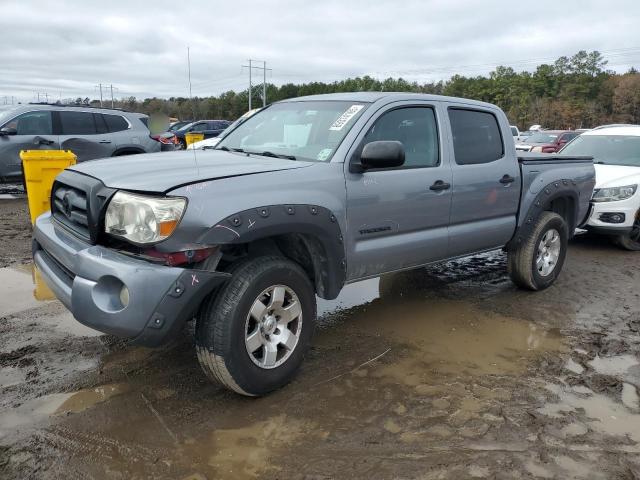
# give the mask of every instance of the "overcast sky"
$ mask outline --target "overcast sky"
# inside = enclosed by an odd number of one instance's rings
[[[188,96],[187,45],[190,49],[193,94],[203,96],[247,88],[248,70],[240,68],[250,58],[267,61],[268,81],[278,84],[290,82],[331,81],[366,74],[381,78],[397,76],[420,81],[446,79],[456,73],[467,75],[486,74],[498,64],[510,65],[518,70],[535,68],[537,64],[582,50],[601,50],[613,70],[626,71],[632,65],[640,68],[640,0],[584,1],[522,1],[420,0],[336,1],[332,0],[210,1],[149,1],[126,0],[90,1],[0,0],[0,105],[12,94],[22,101],[34,101],[37,92],[47,93],[50,99],[98,96],[95,86],[101,83],[117,86],[116,97]]]

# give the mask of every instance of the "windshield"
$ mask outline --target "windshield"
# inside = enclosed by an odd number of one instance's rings
[[[563,154],[576,155],[587,155],[594,157],[594,163],[600,163],[613,165],[640,166],[640,136],[608,135],[584,135],[576,138],[561,151]]]
[[[554,134],[544,133],[541,132],[530,135],[525,142],[530,143],[553,143],[558,135]]]
[[[12,118],[16,115],[15,110],[15,108],[12,108],[5,110],[0,107],[0,127],[4,125],[4,123]]]
[[[226,136],[218,145],[217,149],[227,149],[259,154],[271,154],[305,160],[329,161],[347,133],[366,108],[367,104],[345,101],[312,101],[308,102],[285,102],[275,104],[249,118]]]
[[[179,132],[186,133],[186,131],[196,122],[192,122],[190,123],[189,123],[180,127],[176,130],[174,131]]]

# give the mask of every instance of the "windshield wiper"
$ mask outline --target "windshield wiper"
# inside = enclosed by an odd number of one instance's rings
[[[278,154],[268,151],[264,151],[260,153],[256,152],[249,152],[247,153],[263,156],[274,158],[281,158],[291,160],[297,160],[296,156],[283,154]]]
[[[220,146],[222,147],[215,147],[213,148],[217,150],[228,151],[232,151],[240,153],[245,153],[243,149],[239,148],[231,148],[224,146]]]

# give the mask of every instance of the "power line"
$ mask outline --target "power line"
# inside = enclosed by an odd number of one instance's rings
[[[252,88],[253,90],[252,81],[252,69],[263,70],[263,95],[262,93],[263,101],[263,107],[266,106],[266,73],[268,70],[271,71],[273,70],[266,67],[266,61],[248,59],[249,65],[242,65],[242,68],[249,68],[249,110],[253,109],[252,108]],[[263,62],[263,67],[253,66],[252,62]]]

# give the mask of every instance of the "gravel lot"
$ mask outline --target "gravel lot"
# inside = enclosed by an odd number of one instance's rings
[[[138,348],[80,326],[56,300],[35,301],[30,268],[30,228],[24,200],[0,200],[0,280],[6,289],[0,301],[0,475],[3,479],[46,478],[173,478],[182,479],[301,478],[454,478],[640,478],[640,413],[637,389],[640,385],[640,255],[620,250],[601,239],[579,237],[572,241],[563,273],[553,288],[535,294],[516,289],[506,277],[505,257],[499,252],[352,285],[334,302],[320,302],[321,321],[311,350],[299,376],[286,388],[260,400],[240,397],[208,382],[200,371],[193,348],[192,324],[171,345],[155,350]]]

